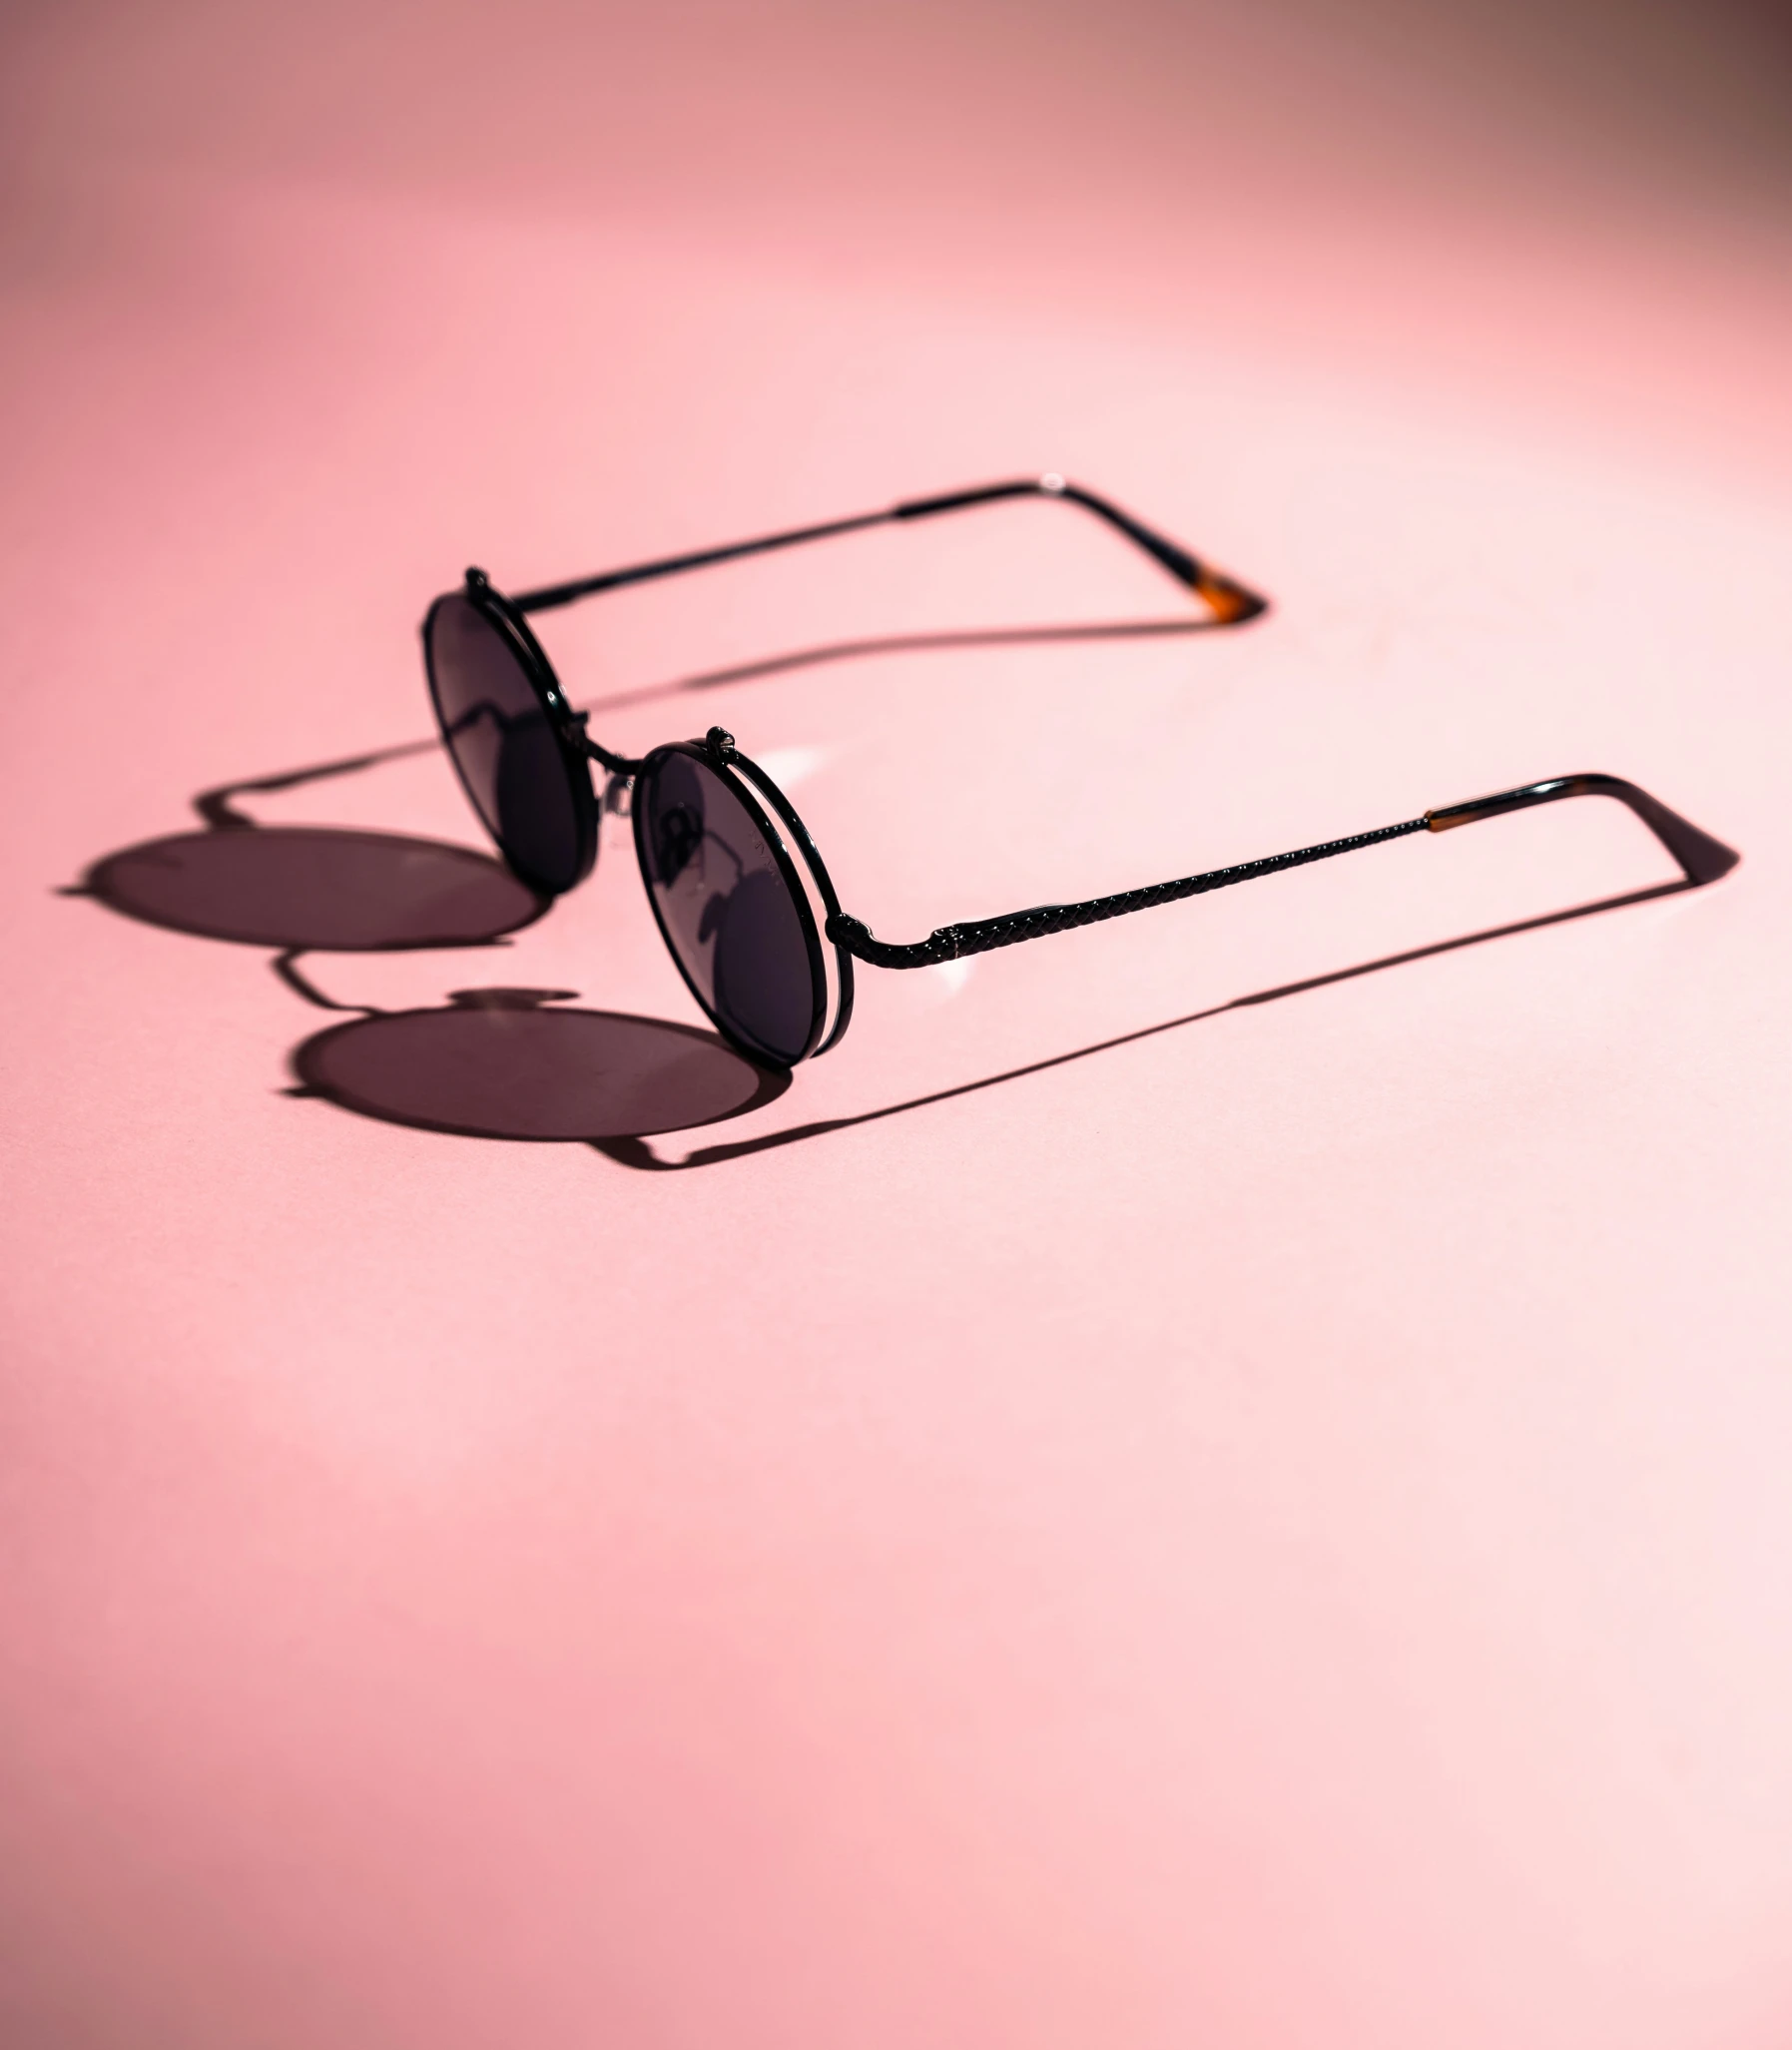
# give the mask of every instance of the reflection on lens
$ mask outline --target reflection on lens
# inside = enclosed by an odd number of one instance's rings
[[[564,890],[580,879],[583,852],[580,816],[562,749],[540,697],[500,629],[462,593],[439,598],[426,623],[431,687],[442,732],[473,805],[514,871],[550,893]]]
[[[669,945],[700,1003],[726,1033],[762,1057],[786,1066],[804,1055],[820,1022],[822,990],[802,915],[763,831],[722,777],[689,755],[666,754],[644,775],[636,796],[637,841],[646,882]]]

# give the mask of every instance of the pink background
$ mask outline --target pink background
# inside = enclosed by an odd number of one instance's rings
[[[0,2034],[10,2049],[539,2045],[1774,2046],[1792,2038],[1792,1312],[1788,1302],[1792,172],[1784,27],[1747,8],[1053,5],[230,8],[12,7],[0,51],[4,408],[5,1412],[0,1490]],[[433,1133],[290,1094],[294,1049],[333,1022],[268,971],[274,950],[179,935],[62,893],[113,851],[196,829],[195,793],[427,736],[414,624],[469,559],[513,586],[1047,465],[1109,492],[1273,596],[1244,633],[888,652],[615,707],[597,730],[631,750],[723,720],[793,788],[851,906],[886,936],[1267,854],[1543,776],[1592,768],[1632,777],[1745,853],[1728,882],[1237,1003],[1662,881],[1664,857],[1615,805],[1563,805],[934,972],[866,978],[846,1045],[745,1118],[601,1150]],[[595,699],[847,636],[1170,614],[1176,595],[1089,522],[1031,504],[623,595],[543,625],[574,693]],[[595,879],[498,953],[307,954],[300,969],[335,1003],[397,1011],[494,985],[578,993],[577,1007],[696,1025],[614,823]],[[258,819],[478,841],[439,755],[242,801]]]

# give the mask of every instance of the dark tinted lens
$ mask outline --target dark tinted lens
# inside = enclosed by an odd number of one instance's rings
[[[563,752],[537,693],[501,630],[462,594],[451,594],[436,602],[429,619],[430,673],[438,717],[468,794],[494,840],[518,874],[550,891],[564,890],[579,879],[581,860],[580,820]]]
[[[748,1048],[785,1065],[802,1056],[815,1029],[820,993],[801,914],[759,827],[721,777],[688,755],[663,757],[637,791],[637,832],[644,873],[670,944],[697,994],[720,1025]]]

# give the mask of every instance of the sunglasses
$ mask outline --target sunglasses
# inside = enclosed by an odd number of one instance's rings
[[[727,1040],[758,1061],[787,1069],[838,1044],[852,1019],[855,962],[895,971],[936,965],[1199,895],[1420,832],[1436,833],[1559,799],[1597,794],[1623,802],[1668,850],[1691,888],[1717,880],[1740,856],[1631,783],[1600,773],[1550,779],[1335,841],[1080,903],[1045,906],[941,928],[916,944],[887,945],[843,909],[820,852],[788,798],[719,726],[700,740],[669,741],[637,760],[604,747],[586,733],[586,714],[573,709],[526,618],[591,595],[768,551],[1018,498],[1047,497],[1077,505],[1107,524],[1203,601],[1216,624],[1240,624],[1267,610],[1265,600],[1098,495],[1051,474],[903,502],[888,509],[627,567],[507,597],[477,568],[429,607],[422,629],[426,674],[440,733],[468,799],[512,872],[542,897],[566,893],[593,870],[604,808],[629,812],[640,873],[664,942],[697,1003]],[[607,773],[602,797],[593,783],[593,762]]]

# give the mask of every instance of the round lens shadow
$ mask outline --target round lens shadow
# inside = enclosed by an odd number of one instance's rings
[[[292,1057],[302,1091],[365,1115],[415,1127],[470,1136],[541,1141],[641,1137],[724,1120],[774,1100],[790,1085],[788,1071],[758,1067],[710,1032],[641,1017],[547,1007],[563,992],[487,989],[452,993],[451,1008],[376,1015],[325,1030],[302,1044]]]
[[[127,916],[182,933],[285,950],[353,952],[479,944],[530,924],[552,901],[537,896],[489,856],[448,844],[381,833],[319,828],[257,828],[173,836],[121,851],[97,862],[82,881],[86,894]]]

